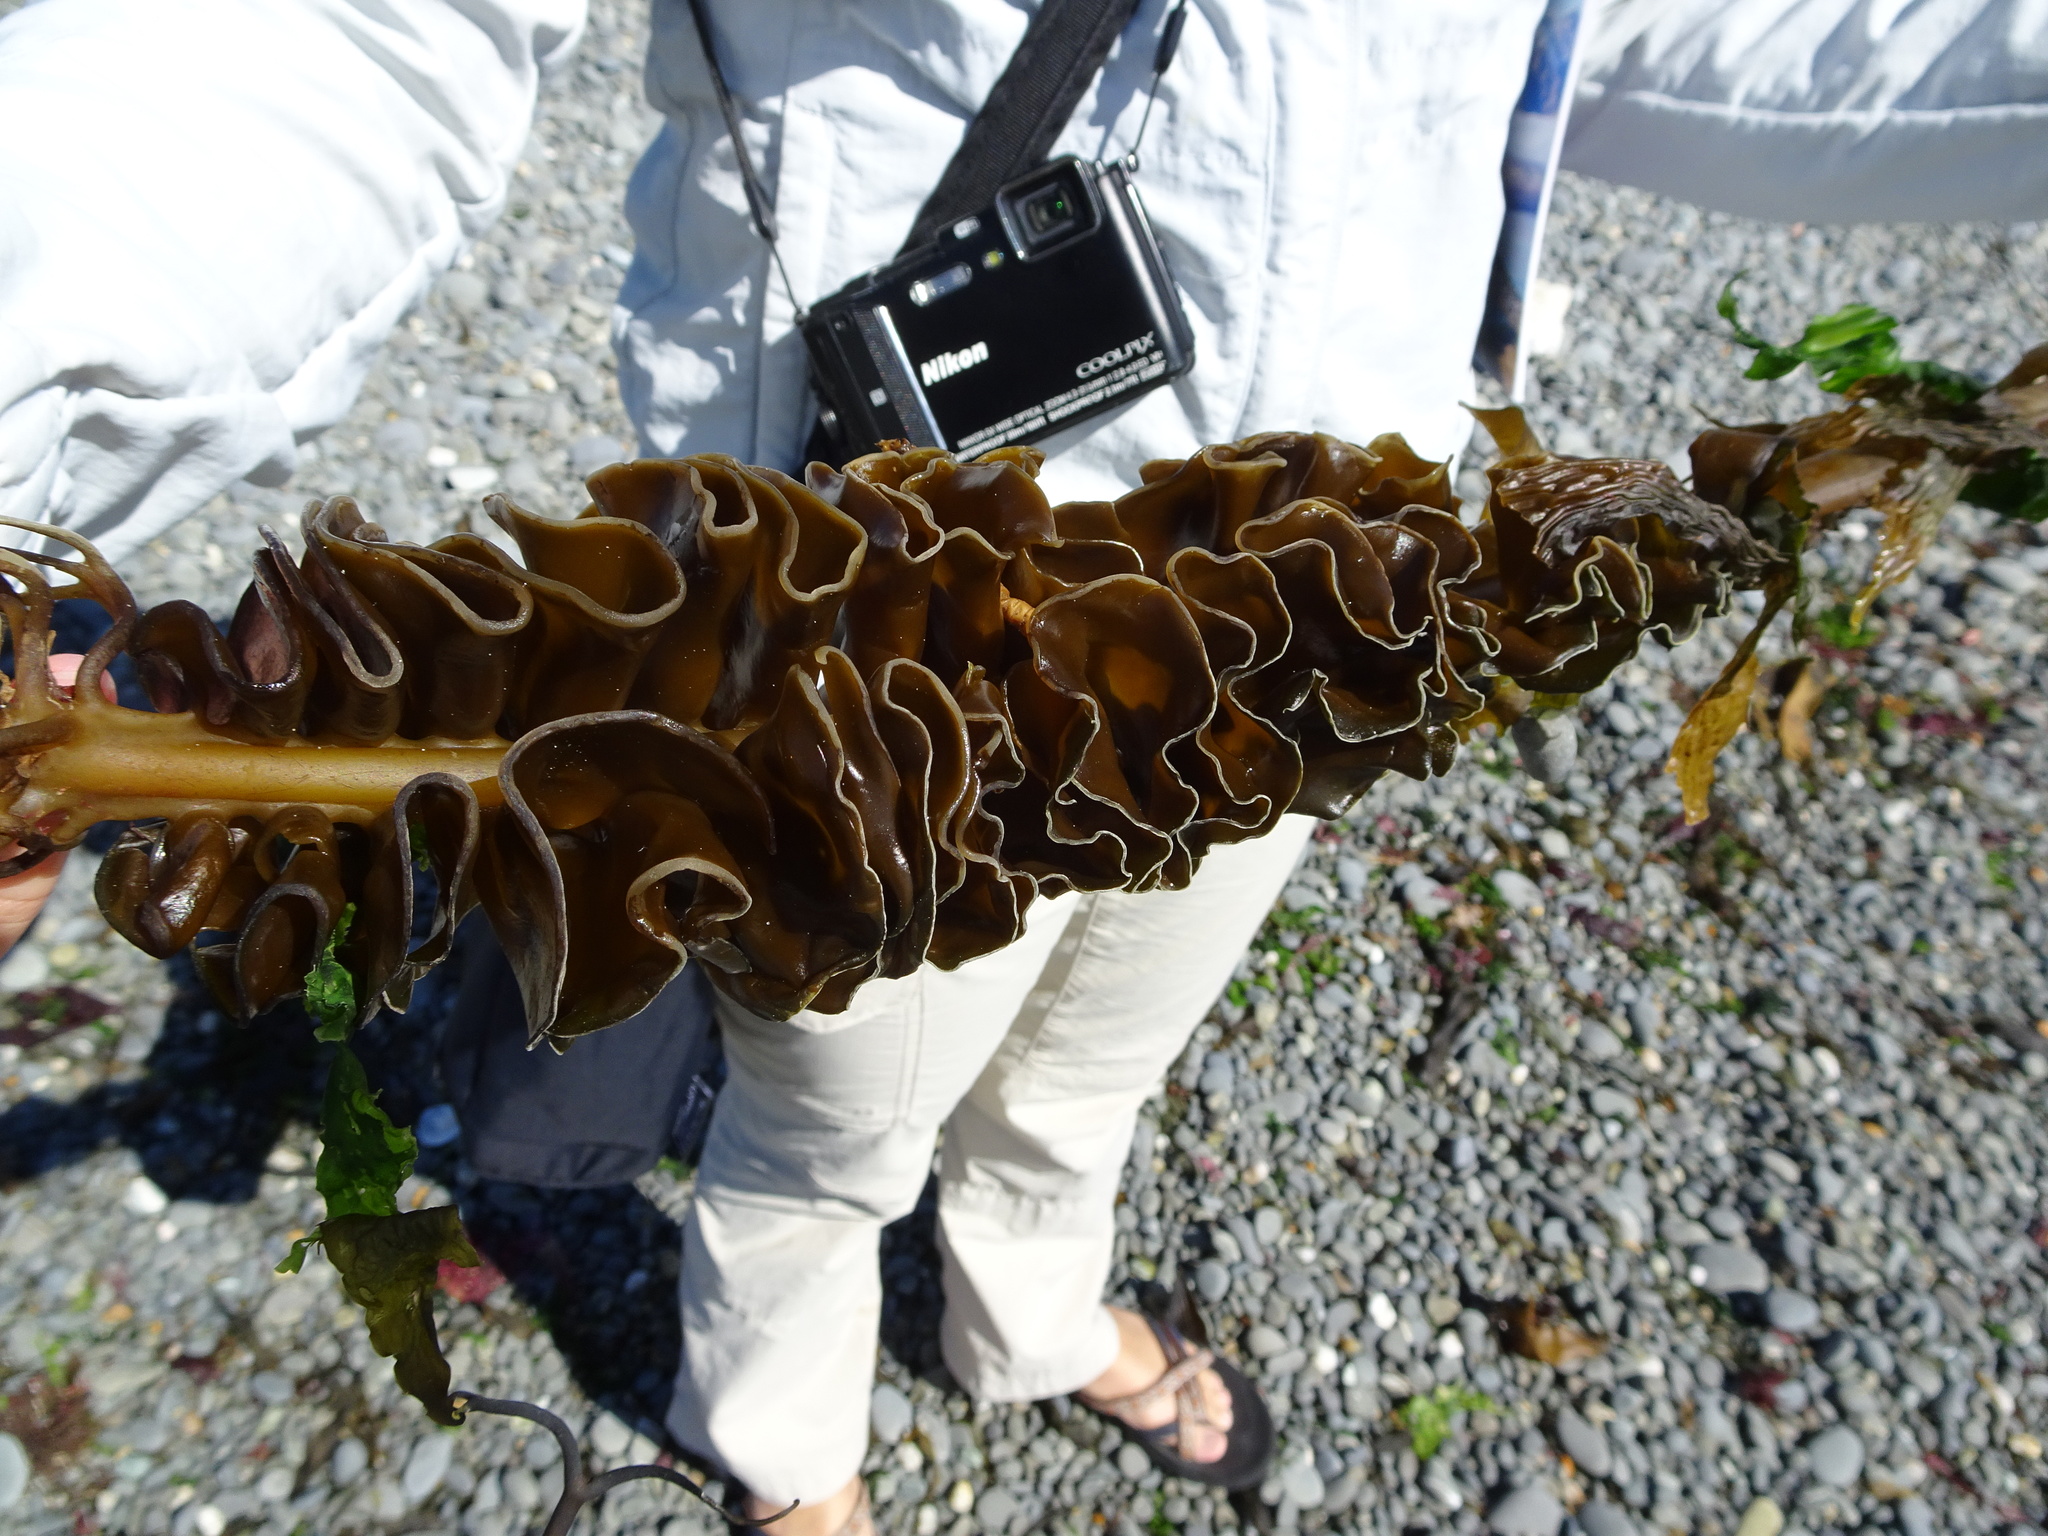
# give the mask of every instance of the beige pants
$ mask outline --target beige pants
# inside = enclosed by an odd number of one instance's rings
[[[1101,1301],[1112,1257],[1114,1200],[1138,1110],[1213,1002],[1293,869],[1313,821],[1291,815],[1269,837],[1217,851],[1184,892],[1066,897],[1036,905],[1028,932],[1013,946],[949,973],[936,970],[863,988],[846,1014],[771,1022],[722,1004],[729,1077],[716,1109],[684,1238],[680,1289],[684,1355],[669,1423],[679,1439],[770,1499],[822,1499],[856,1474],[866,1447],[880,1312],[879,1229],[912,1209],[930,1171],[936,1133],[945,1127],[939,1217],[946,1308],[941,1341],[948,1369],[978,1399],[1017,1402],[1073,1391],[1107,1369],[1118,1343]]]

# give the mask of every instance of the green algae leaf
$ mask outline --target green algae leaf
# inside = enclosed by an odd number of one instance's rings
[[[1438,1385],[1431,1394],[1413,1396],[1398,1411],[1396,1417],[1408,1434],[1417,1457],[1426,1461],[1436,1452],[1450,1432],[1452,1419],[1461,1412],[1498,1411],[1499,1404],[1490,1396],[1467,1388],[1446,1383]]]
[[[1733,285],[1744,275],[1738,272],[1717,297],[1716,312],[1729,324],[1738,343],[1758,353],[1743,376],[1759,380],[1782,378],[1804,365],[1812,367],[1821,390],[1839,395],[1864,378],[1899,376],[1913,380],[1955,404],[1967,404],[1982,394],[1985,386],[1969,376],[1936,363],[1904,359],[1894,335],[1898,320],[1869,304],[1855,303],[1810,321],[1797,342],[1780,346],[1745,328],[1740,321]]]
[[[321,1117],[322,1149],[316,1165],[315,1184],[325,1203],[326,1220],[297,1242],[276,1268],[281,1273],[299,1273],[312,1246],[325,1240],[324,1232],[336,1217],[353,1215],[382,1216],[397,1214],[397,1191],[411,1170],[418,1151],[412,1131],[397,1127],[377,1104],[359,1059],[344,1046],[338,1050],[330,1071]]]
[[[307,974],[304,995],[305,1010],[315,1019],[315,1035],[318,1040],[340,1043],[346,1039],[356,1017],[357,996],[354,978],[337,954],[355,916],[355,905],[351,903],[345,906],[319,959]]]
[[[359,1059],[345,1047],[338,1051],[330,1075],[322,1112],[323,1148],[316,1167],[316,1187],[325,1200],[328,1221],[343,1215],[396,1215],[398,1187],[410,1173],[418,1151],[412,1131],[396,1127],[376,1102]]]
[[[401,1214],[332,1216],[321,1225],[321,1237],[329,1257],[339,1270],[346,1295],[365,1310],[374,1350],[393,1361],[398,1386],[421,1403],[437,1423],[454,1426],[463,1420],[449,1398],[451,1370],[440,1349],[431,1303],[442,1261],[473,1268],[481,1261],[465,1236],[456,1207],[442,1206]]]
[[[314,1245],[321,1245],[340,1274],[346,1295],[365,1309],[374,1349],[394,1362],[394,1374],[401,1388],[423,1404],[430,1417],[447,1426],[461,1421],[449,1397],[450,1371],[438,1343],[430,1301],[442,1261],[470,1268],[481,1262],[464,1235],[457,1210],[450,1206],[400,1213],[396,1194],[414,1165],[418,1146],[411,1131],[397,1127],[377,1104],[359,1059],[344,1046],[335,1053],[322,1108],[322,1147],[314,1180],[325,1202],[326,1219],[296,1242],[277,1270],[297,1274]]]
[[[2006,516],[2034,523],[2048,519],[2048,459],[2037,452],[2011,455],[2008,462],[1978,473],[1962,488],[1961,499]]]

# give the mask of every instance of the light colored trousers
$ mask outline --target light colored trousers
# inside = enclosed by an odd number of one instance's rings
[[[857,1473],[865,1450],[880,1317],[879,1230],[915,1207],[942,1127],[939,1224],[946,1303],[941,1345],[949,1371],[977,1399],[1020,1402],[1073,1391],[1104,1372],[1119,1346],[1101,1299],[1112,1256],[1114,1199],[1140,1105],[1185,1046],[1296,865],[1313,820],[1291,815],[1268,837],[1215,851],[1185,891],[1064,897],[1037,904],[1019,942],[949,973],[934,969],[863,987],[846,1014],[769,1022],[720,1000],[728,1067],[684,1232],[680,1285],[684,1357],[668,1422],[679,1439],[770,1499],[823,1499]]]

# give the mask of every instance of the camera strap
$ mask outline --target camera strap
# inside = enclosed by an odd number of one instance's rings
[[[1137,7],[1138,0],[1043,0],[1018,46],[919,213],[901,250],[907,252],[927,243],[953,223],[988,206],[998,189],[1042,163]]]
[[[766,243],[787,291],[795,302],[795,292],[781,258],[773,207],[754,165],[742,131],[740,116],[718,61],[704,0],[689,0],[689,6],[720,109],[728,128],[744,190],[757,230]],[[803,306],[798,302],[798,319],[802,318]]]
[[[1000,187],[1043,162],[1139,4],[1139,0],[1045,0],[917,216],[902,249],[906,252],[930,240],[942,229],[986,206]],[[740,116],[719,64],[704,0],[688,0],[720,109],[727,125],[747,200],[758,232],[767,243],[793,301],[795,295],[779,253],[773,209],[742,134]],[[1185,23],[1187,0],[1179,0],[1167,18],[1154,58],[1153,78],[1137,140],[1141,142],[1164,71],[1170,65]],[[1128,159],[1135,164],[1136,141]]]

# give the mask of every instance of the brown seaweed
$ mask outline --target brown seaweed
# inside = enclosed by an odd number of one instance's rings
[[[136,821],[100,870],[101,908],[131,942],[159,957],[189,946],[222,1003],[246,1017],[294,994],[331,941],[356,982],[359,1015],[401,1006],[468,910],[480,904],[515,966],[534,1038],[560,1042],[634,1014],[690,959],[758,1014],[841,1009],[866,980],[959,963],[1011,942],[1040,894],[1182,887],[1211,848],[1263,834],[1288,810],[1337,815],[1386,773],[1440,774],[1497,689],[1503,702],[1589,689],[1651,637],[1675,645],[1744,586],[1781,572],[1786,509],[1883,497],[1967,427],[1998,451],[2035,427],[1971,421],[1942,437],[1875,396],[1853,423],[1714,430],[1697,443],[1690,491],[1661,464],[1545,455],[1517,418],[1490,417],[1506,451],[1477,524],[1463,522],[1446,471],[1389,435],[1362,447],[1317,434],[1268,434],[1145,467],[1142,486],[1113,503],[1049,504],[1030,449],[962,461],[939,451],[888,449],[800,480],[715,455],[617,465],[594,475],[583,514],[554,521],[492,496],[484,505],[522,554],[465,533],[425,547],[392,541],[345,496],[307,507],[298,559],[269,533],[226,634],[189,602],[137,613],[124,585],[82,539],[56,533],[60,554],[0,553],[0,612],[16,645],[17,672],[0,716],[0,829],[20,840],[19,869],[106,819]],[[97,598],[116,620],[67,696],[47,676],[48,604],[69,594]],[[101,698],[96,677],[120,648],[134,656],[156,710],[125,710]],[[416,876],[433,889],[426,939],[413,945]]]

